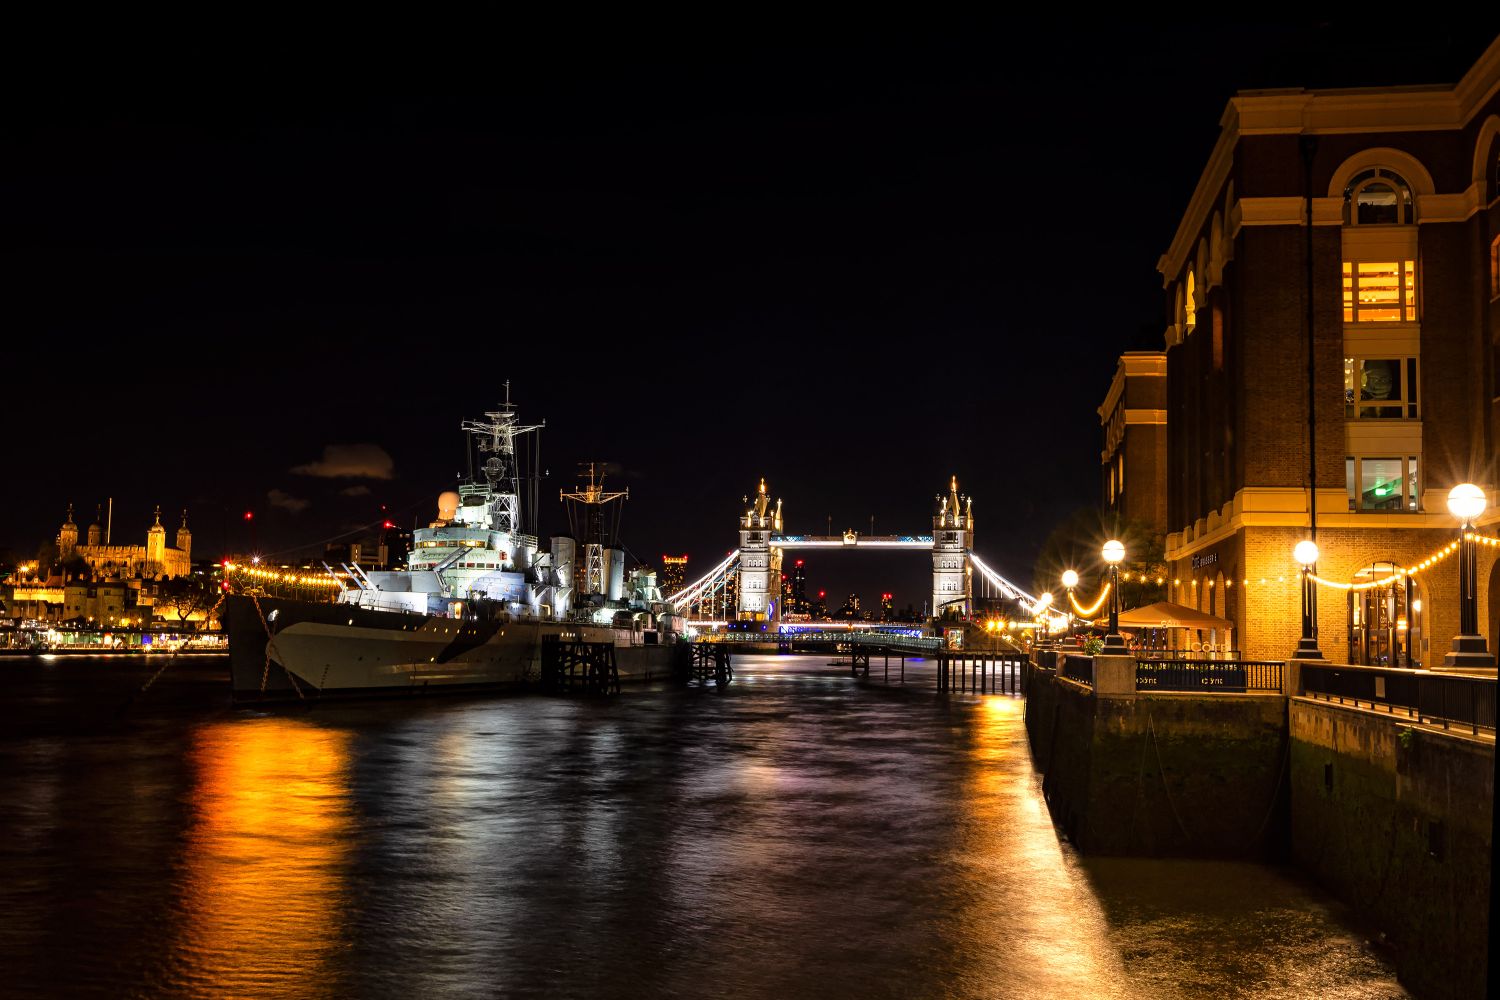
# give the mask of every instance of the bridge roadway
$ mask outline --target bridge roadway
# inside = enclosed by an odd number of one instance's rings
[[[857,532],[850,531],[840,535],[772,535],[769,544],[773,547],[787,550],[821,548],[857,548],[908,549],[931,550],[933,546],[933,535],[862,535]]]
[[[929,636],[915,636],[889,632],[840,630],[799,630],[770,632],[722,632],[698,637],[695,642],[721,642],[741,644],[755,644],[781,647],[792,646],[829,648],[842,647],[884,648],[915,653],[937,653],[942,647],[942,638]]]

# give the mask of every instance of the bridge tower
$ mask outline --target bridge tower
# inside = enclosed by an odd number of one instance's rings
[[[949,494],[936,496],[933,518],[933,584],[932,613],[935,618],[954,611],[967,617],[973,610],[972,583],[969,559],[973,546],[973,531],[972,498],[958,493],[956,477],[952,477]]]
[[[773,511],[764,478],[762,478],[753,502],[747,496],[744,501],[750,505],[740,520],[740,559],[737,612],[740,619],[777,620],[781,617],[781,576],[782,550],[771,545],[771,535],[782,531],[782,502],[777,499]]]

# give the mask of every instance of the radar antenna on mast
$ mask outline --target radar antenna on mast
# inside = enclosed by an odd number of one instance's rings
[[[499,410],[485,412],[486,420],[463,420],[461,428],[472,436],[480,453],[488,456],[480,468],[485,480],[483,488],[488,509],[490,529],[515,534],[522,532],[518,469],[515,451],[515,440],[518,436],[542,429],[546,421],[535,425],[522,425],[510,400],[509,381],[505,385],[505,401]],[[470,492],[480,492],[471,485]]]

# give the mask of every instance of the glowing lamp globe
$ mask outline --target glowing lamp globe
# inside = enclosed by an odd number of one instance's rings
[[[1062,575],[1061,581],[1065,588],[1072,589],[1076,587],[1079,581],[1079,574],[1075,571],[1070,569],[1065,571]]]
[[[1486,496],[1480,487],[1471,483],[1465,483],[1454,486],[1450,491],[1446,502],[1451,513],[1465,523],[1470,522],[1482,514],[1486,506]]]
[[[1038,598],[1038,602],[1041,607],[1046,607],[1051,605],[1053,601],[1053,595],[1049,592],[1045,592]]]
[[[1116,565],[1124,559],[1125,555],[1125,548],[1121,542],[1117,540],[1111,539],[1104,544],[1102,551],[1104,561],[1110,565]]]
[[[1319,555],[1319,550],[1315,543],[1310,540],[1302,540],[1295,545],[1293,554],[1295,561],[1305,567],[1309,567],[1317,562]]]

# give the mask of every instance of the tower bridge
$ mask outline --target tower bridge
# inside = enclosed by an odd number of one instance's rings
[[[666,600],[681,610],[698,609],[701,617],[779,622],[784,614],[781,605],[783,552],[802,549],[843,550],[920,550],[932,553],[932,607],[934,618],[954,609],[964,617],[973,612],[974,573],[1003,596],[1018,601],[1034,614],[1044,613],[1047,605],[994,571],[974,553],[974,519],[971,497],[960,493],[954,476],[945,494],[935,496],[931,534],[863,535],[853,530],[833,535],[787,534],[784,530],[781,500],[772,503],[764,478],[738,523],[740,545],[706,573]]]

